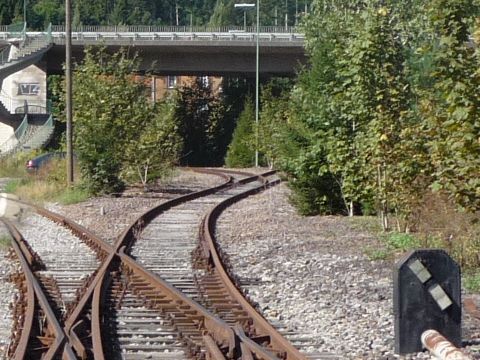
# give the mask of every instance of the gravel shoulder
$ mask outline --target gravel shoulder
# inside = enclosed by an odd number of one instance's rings
[[[246,288],[252,299],[258,303],[265,317],[271,321],[281,323],[296,332],[308,335],[318,343],[310,348],[310,352],[327,352],[335,355],[340,359],[392,359],[399,358],[394,352],[392,277],[393,260],[371,261],[365,254],[368,249],[379,247],[379,240],[371,230],[374,219],[338,217],[334,216],[300,217],[288,202],[289,191],[284,183],[258,195],[250,197],[232,206],[223,213],[218,224],[217,235],[221,248],[228,254],[235,273],[243,284],[253,279],[259,282]],[[464,339],[471,339],[473,335],[471,329],[479,326],[478,321],[472,325],[473,319],[467,318],[464,322]],[[404,357],[410,359],[422,359],[431,358],[425,352]]]

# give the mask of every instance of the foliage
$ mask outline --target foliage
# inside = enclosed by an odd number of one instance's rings
[[[234,0],[203,0],[197,1],[181,0],[169,1],[139,0],[107,0],[103,1],[85,0],[78,0],[73,3],[73,17],[72,21],[74,25],[173,25],[187,26],[191,23],[195,25],[243,25],[243,10],[234,9]],[[261,2],[260,11],[260,20],[262,25],[293,25],[303,17],[303,13],[310,2],[305,0],[283,2],[276,0],[266,0]],[[27,24],[34,29],[42,29],[50,22],[60,24],[64,22],[64,2],[60,0],[31,0],[26,2],[27,8]],[[23,22],[23,5],[22,1],[4,0],[0,4],[0,24],[8,24],[16,22]],[[255,11],[247,11],[247,25],[253,25],[255,17]]]
[[[243,111],[240,114],[236,127],[234,131],[232,140],[228,148],[225,160],[225,164],[229,167],[249,167],[254,165],[255,157],[255,147],[254,124],[255,118],[254,105],[251,98],[246,98]]]
[[[369,260],[373,261],[386,260],[390,258],[392,254],[390,250],[386,249],[379,249],[367,248],[366,250],[365,248],[365,253]]]
[[[227,26],[233,23],[234,15],[234,1],[224,0],[217,0],[208,24],[210,26],[214,27]]]
[[[6,184],[4,188],[4,191],[7,193],[15,193],[19,187],[25,184],[27,180],[23,179],[12,179],[14,180],[9,180]]]
[[[480,208],[480,115],[478,111],[480,104],[480,53],[478,49],[478,37],[474,37],[475,49],[469,42],[475,18],[480,12],[479,3],[465,0],[444,1],[440,0],[432,0],[428,8],[429,30],[436,35],[437,41],[425,45],[426,51],[433,52],[433,67],[429,75],[433,78],[433,88],[421,89],[422,97],[421,110],[425,120],[425,130],[429,135],[428,147],[433,167],[434,182],[431,189],[445,191],[450,198],[465,210],[470,211]]]
[[[84,182],[92,193],[109,193],[119,191],[126,179],[121,175],[131,173],[133,168],[144,184],[148,179],[148,168],[157,170],[167,167],[175,161],[177,141],[175,129],[169,107],[165,104],[156,109],[148,102],[142,82],[136,80],[132,74],[136,69],[138,58],[129,56],[125,49],[113,55],[107,54],[104,49],[86,49],[84,62],[75,68],[74,80],[74,106],[75,148]],[[148,133],[154,128],[154,133]]]
[[[262,88],[261,97],[261,115],[256,133],[258,133],[259,145],[259,151],[269,167],[273,168],[276,164],[281,155],[282,147],[286,134],[289,115],[289,104],[288,100],[290,96],[290,91],[293,85],[291,80],[278,78],[270,81],[266,86]]]
[[[415,249],[420,247],[420,242],[418,238],[411,234],[393,232],[385,235],[387,245],[392,248],[396,250],[406,251],[408,250]]]
[[[204,78],[196,78],[192,85],[186,85],[179,89],[177,99],[175,103],[175,118],[179,127],[179,133],[183,141],[183,147],[181,153],[180,161],[183,165],[198,166],[217,166],[222,164],[224,154],[219,140],[225,136],[224,117],[224,107],[219,96],[213,94],[210,85],[205,83]]]
[[[137,141],[132,141],[126,144],[125,151],[124,174],[126,178],[133,178],[138,176],[144,186],[150,181],[163,175],[173,166],[178,157],[182,142],[177,131],[177,125],[174,116],[174,108],[171,98],[156,104],[153,111],[153,119],[145,123],[145,127],[142,130]]]
[[[289,105],[285,108],[266,96],[261,106],[265,125],[275,124],[270,133],[275,135],[271,149],[263,150],[277,156],[276,163],[287,172],[294,190],[293,198],[303,213],[370,212],[373,204],[385,230],[392,228],[390,218],[394,219],[397,231],[408,231],[415,225],[417,212],[424,195],[432,189],[443,193],[458,205],[458,211],[477,211],[480,207],[480,151],[478,111],[479,105],[479,51],[469,38],[477,39],[474,20],[479,13],[479,2],[463,0],[430,0],[426,2],[415,0],[403,2],[368,0],[349,1],[343,0],[317,0],[312,3],[314,11],[303,23],[310,65],[301,71],[296,84],[282,102]]]
[[[0,159],[0,177],[22,177],[26,175],[26,168],[25,166],[26,162],[32,154],[32,153],[29,154],[24,152],[20,152],[13,155],[14,156],[9,156],[5,158]]]

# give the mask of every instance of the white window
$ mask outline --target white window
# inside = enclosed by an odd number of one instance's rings
[[[170,89],[175,88],[177,84],[177,77],[175,76],[167,76],[167,88]]]
[[[20,83],[18,86],[18,95],[27,95],[38,96],[40,93],[40,85],[37,83]]]

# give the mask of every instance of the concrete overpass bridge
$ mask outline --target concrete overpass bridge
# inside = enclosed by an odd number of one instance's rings
[[[304,51],[304,36],[293,28],[262,27],[258,29],[232,27],[226,28],[124,26],[106,27],[98,26],[88,26],[73,30],[72,36],[72,50],[74,61],[80,62],[83,57],[83,51],[86,46],[93,45],[105,46],[108,51],[114,52],[125,46],[138,54],[142,60],[140,70],[158,75],[199,75],[222,76],[229,75],[254,76],[257,35],[259,40],[260,58],[259,70],[262,77],[294,75],[296,70],[306,59]],[[47,74],[63,73],[62,66],[65,60],[65,29],[61,26],[54,26],[43,32],[31,32],[0,26],[0,157],[27,147],[40,146],[47,141],[53,130],[53,120],[47,105]]]
[[[84,26],[72,31],[72,51],[75,61],[82,61],[84,46],[95,45],[103,45],[110,51],[115,52],[121,47],[128,47],[137,52],[142,59],[141,70],[151,71],[155,74],[164,75],[228,75],[239,74],[253,77],[255,73],[256,31],[255,27],[222,27],[224,28],[153,26]],[[269,76],[293,76],[299,65],[305,63],[304,36],[294,28],[274,27],[260,27],[258,32],[260,52],[260,73]],[[47,73],[61,73],[65,55],[65,30],[63,26],[53,26],[51,30],[52,46],[44,56]],[[12,35],[0,28],[0,41],[13,41]],[[38,37],[40,32],[26,32],[27,37]]]

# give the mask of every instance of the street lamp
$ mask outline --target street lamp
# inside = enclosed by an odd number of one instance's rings
[[[247,10],[251,9],[255,7],[255,4],[253,3],[237,3],[233,5],[235,8],[239,8],[243,9],[244,13],[244,29],[246,32],[246,14]]]
[[[259,141],[259,131],[258,127],[259,123],[259,13],[259,5],[260,0],[257,0],[256,3],[256,70],[255,93],[255,119],[256,127],[255,140],[256,144],[255,149],[255,167],[258,167],[259,163],[259,155],[258,151]],[[235,4],[234,7],[239,8],[251,8],[255,6],[254,4]],[[246,19],[244,11],[244,25],[246,28]]]
[[[23,3],[23,15],[25,27],[26,27],[27,19],[26,20],[27,4],[27,0],[24,0]]]

